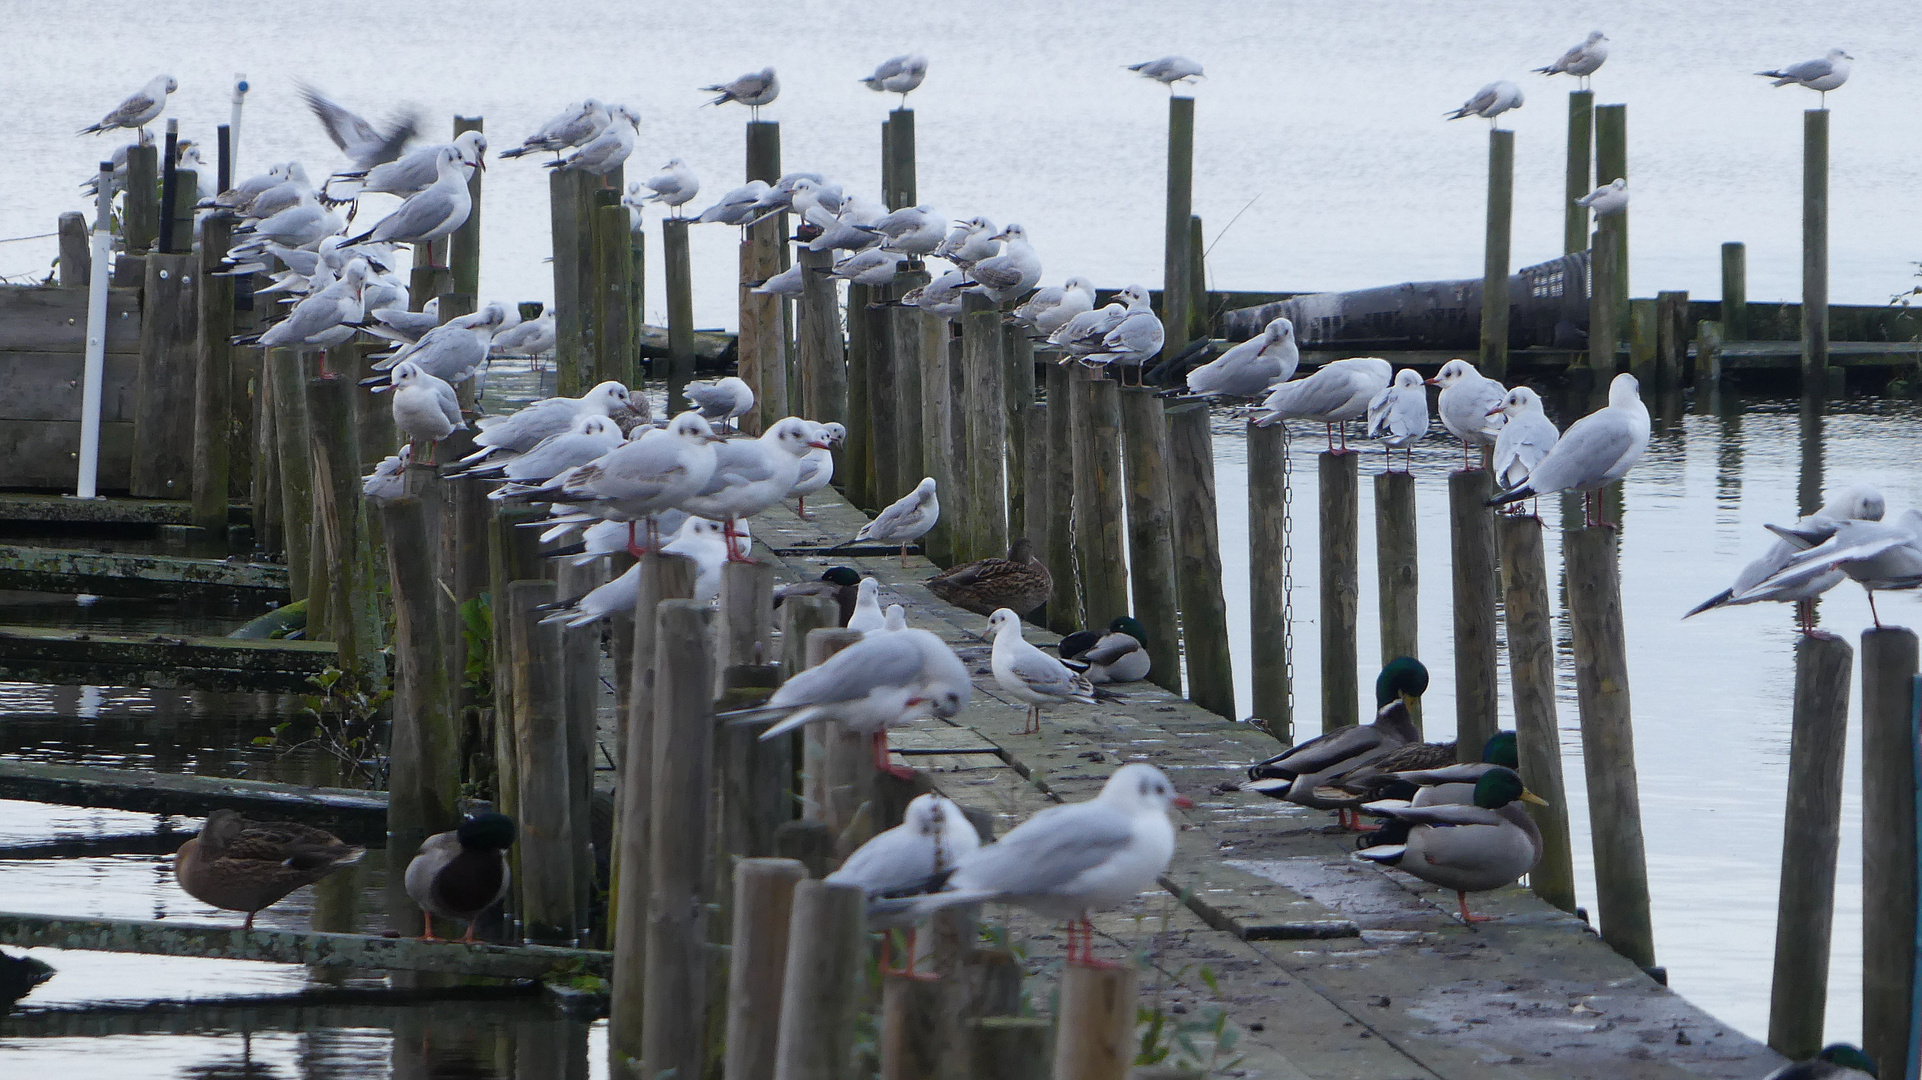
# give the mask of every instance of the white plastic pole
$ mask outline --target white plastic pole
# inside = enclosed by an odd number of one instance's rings
[[[230,178],[232,182],[238,182],[242,175],[239,169],[238,158],[240,146],[243,98],[250,88],[244,73],[236,73],[232,90],[229,145]]]
[[[103,388],[105,336],[107,332],[108,278],[112,249],[109,216],[113,187],[111,162],[101,162],[96,197],[96,215],[92,235],[88,315],[82,388],[81,429],[75,498],[96,499]]]

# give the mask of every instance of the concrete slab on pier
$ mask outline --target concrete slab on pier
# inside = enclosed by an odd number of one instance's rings
[[[328,642],[71,631],[27,626],[0,626],[0,680],[76,685],[131,686],[196,689],[229,692],[308,690],[307,678],[336,664],[337,646]]]
[[[170,600],[214,600],[241,599],[286,602],[289,575],[286,566],[223,560],[9,545],[0,545],[0,589],[5,589]]]

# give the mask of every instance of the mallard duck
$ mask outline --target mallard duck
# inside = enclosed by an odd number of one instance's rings
[[[1477,763],[1450,763],[1427,769],[1400,771],[1398,778],[1417,786],[1411,802],[1417,806],[1472,803],[1476,784],[1484,774],[1497,767],[1519,771],[1516,737],[1514,731],[1499,731],[1485,743],[1481,761]]]
[[[255,914],[296,890],[358,861],[366,849],[346,844],[328,832],[292,822],[249,820],[233,810],[221,809],[209,814],[199,834],[179,848],[175,861],[175,876],[184,891],[207,905],[247,913],[244,929],[251,930]]]
[[[436,915],[468,922],[462,942],[474,942],[474,921],[504,896],[510,880],[506,852],[517,839],[517,824],[505,815],[489,811],[466,819],[457,829],[428,837],[405,871],[405,892],[423,909],[425,941],[435,939],[432,921]]]
[[[56,972],[51,966],[32,956],[15,956],[0,952],[0,1011],[3,1011],[32,991],[37,985],[52,978]]]
[[[1787,1065],[1769,1074],[1764,1080],[1859,1080],[1864,1077],[1879,1077],[1878,1066],[1859,1047],[1844,1043],[1835,1043],[1823,1048],[1815,1058]]]
[[[1372,764],[1402,746],[1420,742],[1410,707],[1428,687],[1429,673],[1417,659],[1402,657],[1391,661],[1379,674],[1376,683],[1377,716],[1370,724],[1341,727],[1249,767],[1250,782],[1245,789],[1313,808],[1337,810],[1342,827],[1360,829],[1352,808],[1353,797],[1342,791],[1324,799],[1316,792],[1336,778]]]
[[[820,596],[834,599],[839,607],[839,625],[845,626],[853,613],[861,580],[861,574],[854,568],[839,565],[830,567],[816,580],[791,584],[778,588],[774,595],[774,604],[777,608],[785,599],[802,596]]]
[[[1071,666],[1082,671],[1095,684],[1138,681],[1146,678],[1150,670],[1151,660],[1145,649],[1147,634],[1141,624],[1130,616],[1123,615],[1112,620],[1104,633],[1082,631],[1066,636],[1056,646],[1058,655]]]
[[[1519,770],[1514,731],[1500,731],[1485,742],[1480,763],[1457,764],[1457,742],[1407,744],[1368,765],[1333,780],[1321,793],[1331,798],[1340,798],[1337,789],[1357,798],[1357,803],[1390,798],[1407,798],[1417,805],[1471,802],[1474,782],[1488,769],[1497,765]]]
[[[1417,807],[1399,799],[1365,804],[1364,812],[1391,819],[1407,828],[1406,838],[1398,843],[1375,843],[1356,852],[1360,858],[1398,868],[1425,881],[1456,891],[1464,923],[1487,921],[1491,916],[1473,916],[1466,907],[1466,893],[1493,890],[1513,883],[1536,866],[1542,852],[1542,838],[1530,815],[1517,802],[1545,803],[1526,789],[1516,771],[1495,765],[1476,782],[1472,804],[1444,804]]]
[[[1024,617],[1046,602],[1053,590],[1050,571],[1034,556],[1032,541],[1026,536],[1014,539],[1006,558],[986,558],[952,568],[925,581],[926,587],[938,598],[976,614],[991,615],[998,609],[1006,608]]]

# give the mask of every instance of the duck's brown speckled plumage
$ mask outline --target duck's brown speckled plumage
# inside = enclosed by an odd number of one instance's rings
[[[251,929],[254,914],[296,890],[358,860],[365,852],[361,847],[346,844],[328,832],[288,821],[252,821],[231,810],[218,810],[209,815],[200,833],[181,847],[175,859],[175,874],[185,892],[211,906],[247,913],[246,928]]]
[[[1031,541],[1023,536],[1014,541],[1006,558],[986,558],[952,568],[927,580],[927,588],[940,599],[977,614],[990,615],[997,609],[1004,607],[1024,616],[1044,604],[1053,590],[1050,571],[1033,554]]]

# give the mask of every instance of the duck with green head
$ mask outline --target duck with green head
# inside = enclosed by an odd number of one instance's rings
[[[1471,915],[1466,906],[1466,894],[1509,886],[1534,868],[1542,853],[1542,838],[1531,817],[1519,803],[1545,804],[1526,789],[1519,775],[1508,767],[1492,766],[1475,783],[1472,803],[1416,806],[1399,799],[1365,804],[1364,812],[1387,818],[1395,825],[1406,828],[1406,838],[1398,843],[1375,843],[1356,852],[1361,859],[1396,867],[1425,881],[1456,891],[1463,922],[1485,921],[1492,917]]]
[[[516,822],[500,813],[486,812],[468,818],[455,830],[429,836],[405,870],[404,885],[407,895],[423,909],[424,939],[434,941],[433,918],[437,916],[468,922],[463,942],[475,942],[475,920],[505,896],[509,882],[507,852],[517,839]]]
[[[1091,683],[1099,684],[1138,681],[1146,678],[1150,669],[1150,657],[1146,650],[1147,634],[1141,624],[1131,616],[1123,615],[1112,620],[1104,633],[1081,631],[1063,638],[1057,646],[1058,655],[1073,668],[1081,670]]]
[[[1823,1048],[1815,1058],[1787,1065],[1771,1073],[1763,1080],[1859,1080],[1880,1077],[1876,1063],[1858,1047],[1844,1043],[1835,1043]]]
[[[1335,779],[1322,793],[1329,798],[1338,800],[1343,792],[1355,800],[1354,805],[1381,799],[1402,798],[1419,805],[1447,802],[1466,803],[1472,801],[1473,783],[1488,769],[1496,765],[1519,770],[1514,731],[1500,731],[1485,742],[1480,763],[1457,764],[1457,742],[1405,744],[1369,765]]]
[[[786,599],[804,596],[818,596],[833,599],[839,608],[840,626],[845,626],[853,613],[857,599],[861,576],[856,569],[845,566],[830,566],[817,580],[793,583],[776,589],[773,603],[777,608]]]
[[[1385,665],[1376,682],[1377,715],[1372,723],[1340,727],[1248,768],[1248,790],[1312,808],[1336,810],[1342,827],[1360,829],[1353,817],[1352,797],[1344,792],[1325,797],[1319,792],[1337,778],[1374,763],[1403,746],[1420,741],[1410,709],[1429,685],[1429,671],[1416,659],[1402,656]]]

